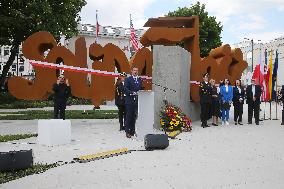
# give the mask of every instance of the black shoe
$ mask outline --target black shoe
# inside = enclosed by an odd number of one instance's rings
[[[238,122],[239,125],[243,125],[243,123],[242,122]]]
[[[281,125],[284,125],[284,122],[282,122]]]
[[[213,126],[218,126],[218,124],[212,123]]]
[[[256,125],[259,125],[259,123],[256,123]]]
[[[235,122],[235,125],[237,125],[237,122]]]
[[[248,124],[252,124],[252,122],[248,122]]]

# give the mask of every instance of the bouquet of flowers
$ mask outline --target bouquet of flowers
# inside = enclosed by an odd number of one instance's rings
[[[177,131],[191,131],[191,120],[183,113],[179,107],[169,104],[166,101],[165,105],[160,113],[160,123],[164,131],[168,132]]]

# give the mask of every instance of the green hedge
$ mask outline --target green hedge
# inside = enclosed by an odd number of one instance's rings
[[[79,110],[67,110],[65,115],[66,119],[118,119],[118,115],[117,110],[90,110],[83,112],[85,111]],[[53,111],[37,110],[31,110],[29,111],[9,112],[5,112],[1,113],[0,120],[25,120],[44,119],[52,119],[53,117]]]
[[[37,137],[37,134],[18,134],[16,135],[0,135],[0,142],[4,142],[16,140],[28,138],[33,137]]]
[[[52,95],[47,99],[49,100],[37,101],[21,100],[17,99],[8,93],[0,93],[0,109],[17,109],[36,108],[51,107],[54,105],[52,99],[53,99],[53,95]],[[67,101],[67,105],[90,105],[92,104],[91,100],[87,99],[83,99],[74,97],[69,97]]]
[[[36,164],[34,165],[30,168],[22,170],[14,171],[0,172],[0,184],[1,184],[17,179],[30,175],[42,173],[48,170],[49,169],[59,166],[57,165],[59,164],[55,163],[53,164]]]

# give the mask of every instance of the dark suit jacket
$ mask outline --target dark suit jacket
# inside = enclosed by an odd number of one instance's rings
[[[121,106],[125,105],[125,98],[124,94],[125,94],[124,84],[121,82],[120,84],[116,85],[115,94],[115,105],[117,106]]]
[[[253,102],[253,98],[252,87],[250,84],[246,89],[246,94],[247,104],[252,104]],[[261,102],[260,98],[261,96],[262,91],[260,86],[259,85],[255,85],[255,96],[253,96],[257,99],[256,100],[255,102],[260,104]]]
[[[125,104],[129,104],[134,105],[138,104],[138,97],[137,95],[133,95],[134,92],[137,92],[142,89],[142,82],[141,78],[138,77],[137,82],[135,82],[135,78],[134,80],[133,76],[132,76],[125,78],[125,93],[126,95],[125,100]]]
[[[241,102],[239,101],[241,97],[243,99],[242,103],[244,103],[245,97],[245,91],[243,87],[239,87],[241,88],[241,94],[239,91],[237,87],[235,86],[233,89],[233,103],[234,105]]]
[[[207,85],[204,81],[200,83],[199,90],[200,102],[201,104],[206,103],[212,103],[212,89],[208,81]]]
[[[65,108],[66,106],[67,99],[71,94],[71,90],[70,86],[68,86],[65,84],[59,84],[55,83],[53,86],[54,96],[54,104],[60,107]]]

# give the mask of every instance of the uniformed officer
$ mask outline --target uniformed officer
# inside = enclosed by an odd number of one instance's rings
[[[119,121],[120,125],[120,131],[125,130],[125,119],[126,115],[125,106],[125,95],[124,82],[127,75],[124,71],[123,73],[121,73],[119,78],[117,80],[115,87],[115,104],[118,108]]]
[[[210,127],[207,123],[208,118],[209,120],[210,112],[210,107],[212,102],[211,96],[211,92],[212,88],[210,86],[209,81],[208,83],[209,78],[209,74],[207,73],[203,75],[203,82],[200,83],[199,94],[200,98],[201,114],[200,116],[201,120],[201,125],[203,128],[208,127]]]
[[[142,82],[141,78],[138,77],[138,68],[134,66],[131,70],[131,76],[126,78],[125,81],[125,90],[126,98],[125,96],[126,114],[126,119],[125,128],[126,136],[127,138],[131,138],[131,136],[134,136],[135,132],[135,124],[138,112],[138,91],[142,89]]]

